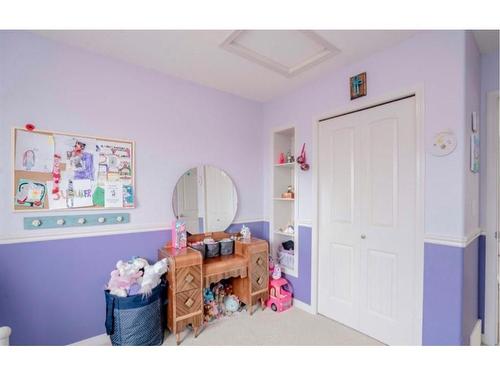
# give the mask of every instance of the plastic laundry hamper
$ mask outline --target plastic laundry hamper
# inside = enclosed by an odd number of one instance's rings
[[[128,346],[132,345],[141,346],[162,345],[166,323],[165,307],[167,302],[166,297],[166,283],[163,282],[152,290],[152,294],[147,298],[141,294],[127,297],[120,297],[110,294],[109,291],[105,291],[106,303],[106,320],[105,324],[107,333],[110,337],[112,345],[121,346]]]

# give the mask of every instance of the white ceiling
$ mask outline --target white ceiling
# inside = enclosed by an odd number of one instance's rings
[[[267,101],[300,86],[325,72],[353,62],[397,43],[414,35],[417,31],[360,31],[334,30],[316,31],[316,33],[340,51],[291,77],[287,77],[260,64],[224,49],[221,45],[233,31],[229,30],[216,30],[204,31],[200,30],[130,31],[110,31],[106,30],[82,31],[37,31],[35,32],[52,39],[141,66],[227,92],[258,101]],[[262,54],[273,52],[274,56],[285,59],[295,64],[302,59],[302,55],[317,53],[311,46],[296,46],[290,32],[262,30],[250,37],[245,37],[247,45]]]

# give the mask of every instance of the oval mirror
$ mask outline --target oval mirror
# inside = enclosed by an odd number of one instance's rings
[[[186,223],[187,231],[192,234],[199,233],[222,231],[226,230],[233,221],[236,214],[238,199],[236,189],[232,180],[227,173],[215,167],[204,165],[189,169],[178,180],[173,193],[172,202],[173,210],[176,217]]]

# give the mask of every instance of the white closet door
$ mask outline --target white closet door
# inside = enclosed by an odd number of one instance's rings
[[[366,110],[343,116],[324,122],[320,125],[319,164],[319,312],[363,332],[387,344],[414,344],[413,330],[415,298],[415,283],[414,266],[416,259],[415,243],[416,229],[416,163],[415,98],[409,98]]]

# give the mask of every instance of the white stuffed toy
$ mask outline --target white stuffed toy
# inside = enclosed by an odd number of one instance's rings
[[[121,260],[117,262],[116,267],[120,274],[120,276],[125,277],[130,276],[135,274],[140,270],[149,266],[149,263],[145,259],[137,257],[136,257],[131,260],[127,262],[124,262]]]
[[[145,267],[141,285],[140,293],[142,293],[146,295],[150,295],[153,289],[158,285],[159,285],[161,276],[167,272],[168,268],[167,258],[164,258],[153,265],[149,265]]]

